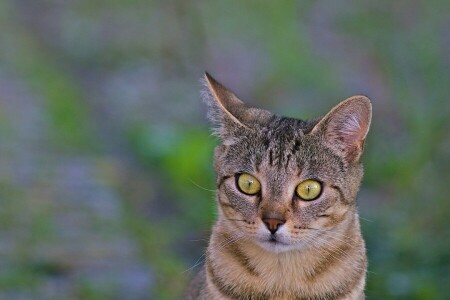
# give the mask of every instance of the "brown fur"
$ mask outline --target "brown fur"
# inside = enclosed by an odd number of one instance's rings
[[[215,127],[214,131],[221,139],[221,143],[215,150],[214,164],[217,180],[218,218],[213,230],[206,256],[205,266],[192,282],[186,294],[186,299],[363,299],[367,261],[355,201],[363,173],[360,159],[371,118],[371,103],[365,96],[354,96],[340,103],[324,117],[315,121],[304,121],[276,116],[267,111],[248,107],[230,91],[206,74],[204,97],[208,107],[209,117]],[[322,184],[322,193],[315,201],[305,201],[295,195],[295,186],[307,179],[319,180]],[[259,180],[262,188],[260,193],[252,196],[241,193],[236,186],[235,175],[248,172]],[[279,219],[286,221],[276,233],[275,242],[269,242],[274,238],[264,224],[263,218]]]

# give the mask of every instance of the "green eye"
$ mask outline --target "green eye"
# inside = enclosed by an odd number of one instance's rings
[[[261,189],[261,185],[259,181],[253,176],[249,174],[245,173],[243,173],[238,175],[236,184],[238,188],[241,192],[245,194],[252,195],[257,194]]]
[[[321,183],[315,180],[306,180],[298,185],[296,189],[296,193],[301,199],[306,200],[314,200],[319,197],[322,189],[321,184]]]

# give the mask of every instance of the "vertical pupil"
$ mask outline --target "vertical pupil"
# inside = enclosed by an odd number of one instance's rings
[[[311,187],[310,185],[307,185],[307,192],[309,195]]]

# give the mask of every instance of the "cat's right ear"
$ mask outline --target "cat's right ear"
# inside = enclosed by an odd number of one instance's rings
[[[208,118],[211,122],[213,126],[213,133],[222,139],[225,144],[229,143],[244,132],[254,130],[255,125],[268,119],[271,115],[268,111],[247,106],[231,91],[215,80],[212,76],[205,72],[204,78],[202,80],[203,87],[202,92],[202,97],[208,108]]]

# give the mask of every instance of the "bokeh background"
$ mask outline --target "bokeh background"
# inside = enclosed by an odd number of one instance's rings
[[[339,101],[355,94],[367,94],[373,101],[373,121],[364,156],[366,174],[358,201],[370,260],[367,290],[367,299],[444,299],[450,295],[450,63],[450,1],[444,1],[148,1],[54,1],[0,0],[0,299],[178,299],[189,278],[198,270],[215,215],[212,150],[217,142],[210,134],[199,95],[199,77],[207,70],[249,103],[290,117],[311,118],[324,114]]]

